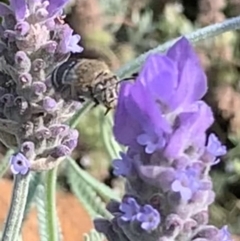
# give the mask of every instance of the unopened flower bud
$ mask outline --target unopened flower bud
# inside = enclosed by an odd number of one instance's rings
[[[40,59],[37,59],[33,61],[32,66],[34,72],[38,72],[43,69],[45,68],[45,64],[44,60]]]
[[[37,20],[41,21],[45,19],[48,15],[48,11],[46,10],[47,9],[41,8],[36,11],[36,15],[35,15],[37,19]]]
[[[54,53],[56,50],[57,46],[57,42],[55,41],[49,41],[49,42],[45,44],[42,48],[43,48],[47,51],[46,52],[50,53]]]
[[[43,100],[43,101],[42,105],[44,109],[48,112],[53,111],[57,105],[56,101],[52,98],[50,97],[45,97]]]
[[[35,146],[33,142],[27,141],[28,142],[24,142],[21,146],[21,150],[20,148],[21,151],[24,155],[25,156],[29,159],[32,159],[33,155],[34,157],[35,151]]]
[[[62,124],[53,124],[55,125],[51,125],[49,128],[49,129],[51,133],[51,137],[55,138],[59,136],[60,134],[62,137],[66,135],[69,129],[69,126]]]
[[[20,74],[21,73],[29,72],[31,67],[31,61],[28,57],[24,51],[18,51],[15,55],[15,66],[17,70],[18,70]]]
[[[32,89],[35,95],[41,95],[46,92],[47,89],[45,84],[43,82],[37,81],[39,82],[34,82],[32,85]]]
[[[78,143],[78,140],[76,139],[68,139],[66,140],[65,140],[61,143],[66,146],[71,150],[74,150],[76,147]]]
[[[71,151],[67,146],[63,145],[58,145],[60,146],[55,147],[52,152],[51,155],[52,157],[57,159],[57,158],[69,155],[71,154]]]
[[[21,86],[28,85],[30,85],[32,82],[32,78],[31,74],[27,73],[23,73],[21,74],[20,74],[18,79],[20,83]]]
[[[29,31],[30,27],[28,23],[24,21],[25,22],[19,22],[16,24],[14,29],[15,29],[17,36],[25,36]]]
[[[29,107],[29,105],[25,98],[23,96],[19,96],[15,98],[14,101],[14,103],[17,107],[18,105],[19,111],[20,112],[18,113],[23,114],[25,110]]]
[[[0,96],[0,101],[4,103],[6,107],[10,107],[14,105],[14,96],[11,94],[4,94],[1,98]]]
[[[210,226],[207,226],[198,231],[198,233],[196,235],[197,238],[206,238],[208,240],[214,240],[214,236],[215,237],[218,235],[219,231],[216,227],[212,226],[208,225]]]
[[[44,127],[41,128],[37,130],[36,129],[36,133],[35,136],[37,140],[42,140],[50,138],[51,134],[50,130],[48,128]]]

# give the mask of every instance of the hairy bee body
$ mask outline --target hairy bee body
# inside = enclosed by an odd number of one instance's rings
[[[52,84],[56,92],[60,93],[63,99],[68,100],[75,100],[83,102],[87,99],[90,99],[94,101],[96,105],[103,104],[108,110],[114,108],[116,104],[117,95],[119,86],[118,85],[119,81],[116,75],[111,71],[106,63],[102,61],[94,59],[70,59],[62,64],[57,68],[53,72],[51,78]]]

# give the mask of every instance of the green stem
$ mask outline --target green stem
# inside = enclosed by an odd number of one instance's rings
[[[6,172],[9,168],[9,157],[13,154],[13,150],[8,150],[7,154],[5,155],[0,166],[0,178],[3,177]]]
[[[186,38],[193,43],[196,43],[202,40],[208,39],[219,35],[229,31],[240,29],[240,17],[234,17],[236,18],[231,18],[221,23],[214,24],[210,26],[205,27],[195,31],[189,34],[185,35]],[[117,75],[118,75],[120,79],[131,76],[131,74],[136,73],[145,60],[149,55],[150,54],[158,52],[163,52],[165,51],[173,45],[179,38],[176,38],[158,46],[158,47],[152,49],[126,64],[121,68],[117,71]]]
[[[49,170],[46,174],[46,204],[45,206],[47,210],[46,211],[46,215],[47,215],[46,219],[47,223],[46,226],[48,230],[48,240],[51,241],[58,241],[58,232],[57,221],[56,216],[57,218],[56,211],[56,186],[57,172],[57,168],[53,168],[55,169]]]
[[[25,207],[27,197],[30,178],[29,172],[28,174],[24,176],[19,174],[15,176],[14,181],[13,193],[12,194],[11,203],[9,211],[5,225],[2,237],[2,241],[14,241],[18,238],[22,223]]]

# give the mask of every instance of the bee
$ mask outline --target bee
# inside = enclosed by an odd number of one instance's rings
[[[57,93],[60,93],[61,97],[65,100],[72,100],[79,101],[82,103],[86,101],[86,99],[91,99],[95,104],[95,106],[102,104],[107,108],[105,115],[109,110],[113,109],[116,105],[120,82],[127,80],[132,78],[127,78],[121,81],[119,79],[110,69],[107,64],[103,61],[96,59],[91,59],[81,58],[79,59],[69,59],[54,70],[51,77],[51,80],[53,87]]]

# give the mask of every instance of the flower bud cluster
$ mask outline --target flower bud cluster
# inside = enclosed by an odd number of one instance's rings
[[[208,224],[208,207],[214,200],[215,193],[212,189],[212,183],[209,173],[211,166],[219,162],[218,158],[226,153],[226,147],[222,146],[215,134],[206,135],[206,132],[213,122],[214,118],[210,107],[201,99],[207,91],[207,81],[196,54],[187,40],[182,38],[170,48],[166,55],[154,54],[147,59],[138,77],[134,83],[125,83],[121,85],[114,123],[114,134],[117,141],[128,148],[126,153],[121,153],[121,157],[113,162],[115,175],[120,175],[126,177],[126,192],[121,203],[112,200],[106,208],[113,214],[112,220],[100,219],[95,219],[95,228],[106,235],[109,241],[140,240],[157,241],[230,241],[231,239],[226,227],[220,229]]]
[[[0,140],[9,147],[20,150],[11,158],[11,166],[12,170],[15,174],[20,173],[25,174],[30,167],[31,170],[31,161],[36,158],[46,158],[50,156],[54,159],[70,154],[72,150],[76,147],[79,133],[63,123],[73,115],[81,106],[81,104],[70,101],[66,103],[58,96],[54,92],[49,80],[52,71],[60,64],[68,59],[70,52],[81,52],[83,48],[78,45],[81,36],[73,35],[73,31],[63,20],[63,8],[68,0],[10,0],[10,6],[0,2],[0,13],[3,20],[0,26],[0,119]]]

